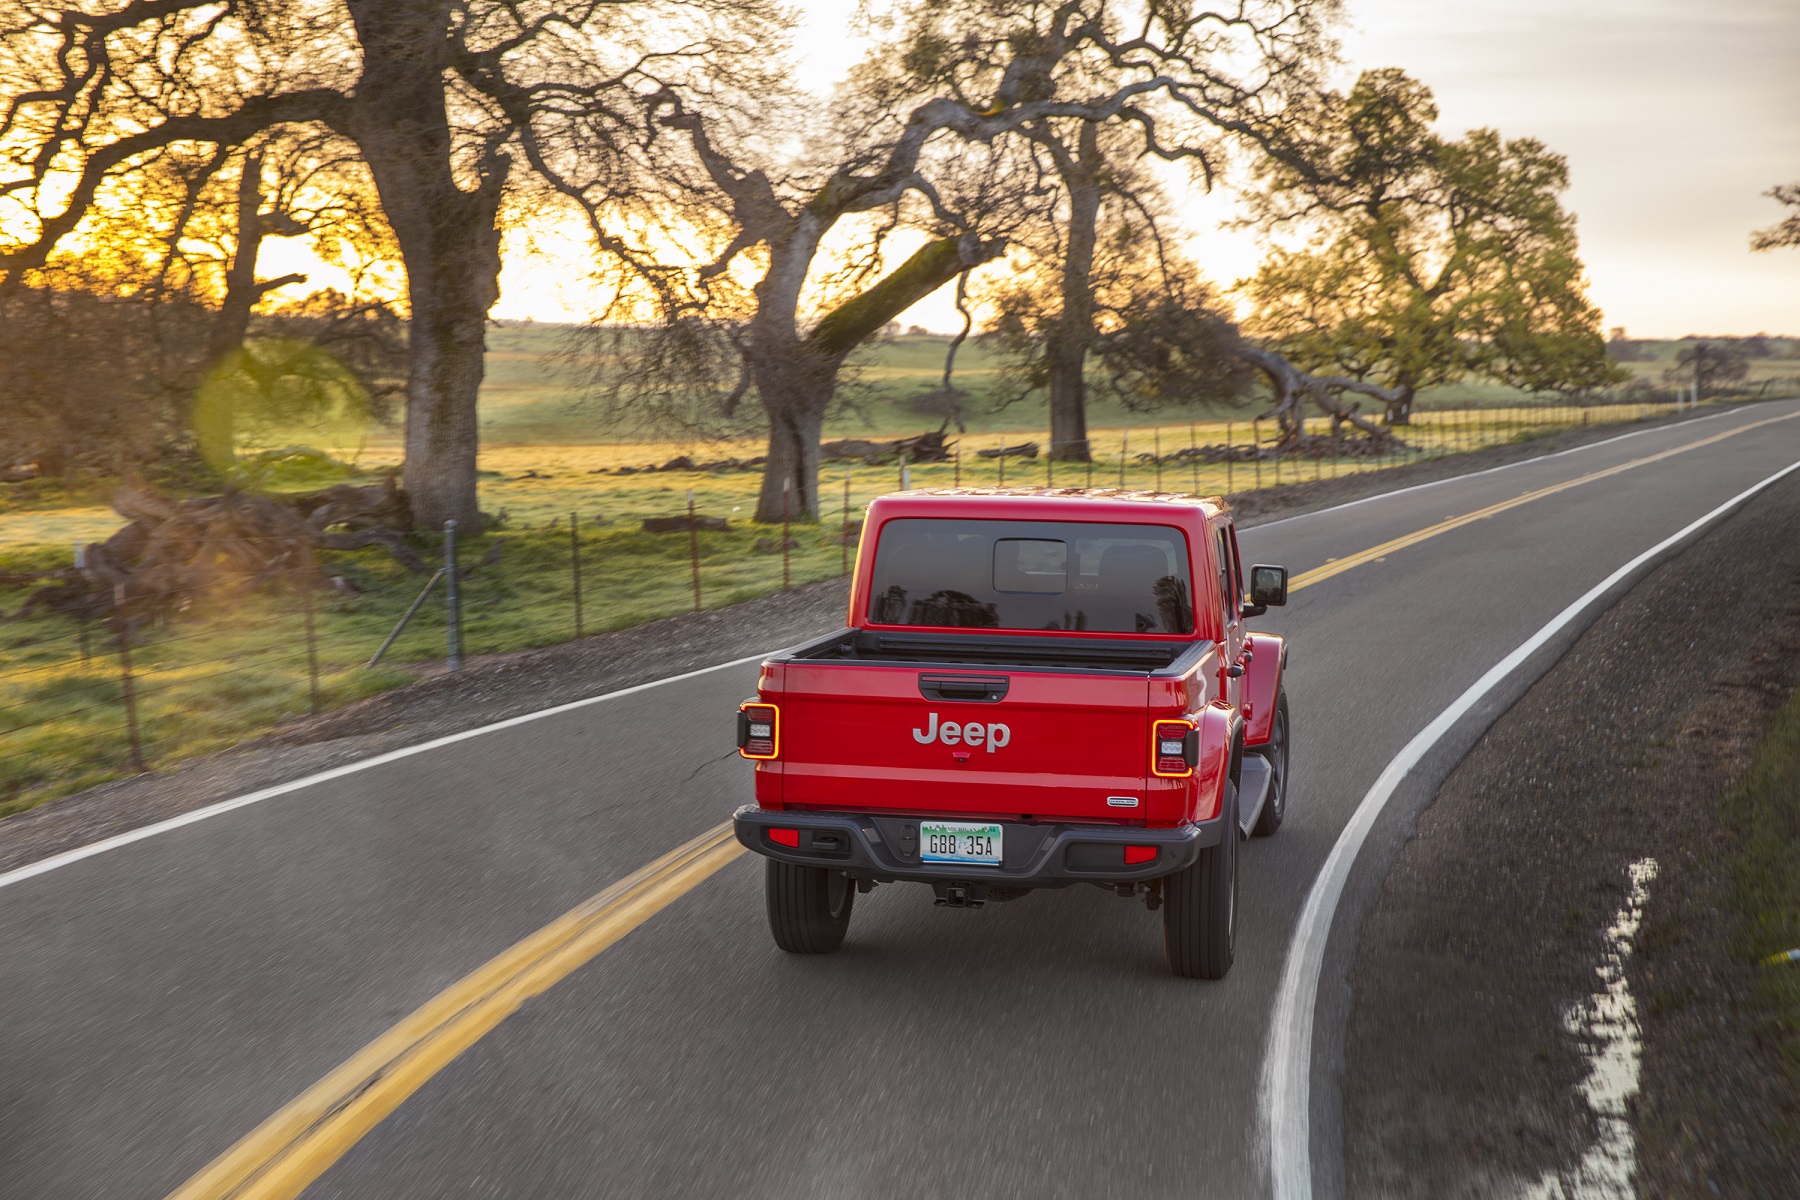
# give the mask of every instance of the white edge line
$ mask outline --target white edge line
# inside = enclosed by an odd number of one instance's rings
[[[0,888],[11,886],[69,865],[257,803],[462,741],[673,683],[762,660],[781,651],[776,649],[524,714],[374,756],[212,804],[19,867],[0,875]]]
[[[49,857],[0,875],[1,889],[60,868],[243,807],[456,742],[704,674],[761,660],[781,651],[777,649],[526,714],[390,752],[223,801]],[[1742,409],[1728,409],[1682,422],[1636,431],[1570,449],[1462,475],[1422,483],[1252,527],[1259,530],[1352,507],[1369,502],[1592,449],[1637,436],[1729,415]]]
[[[1273,1200],[1311,1200],[1310,1092],[1314,1014],[1325,949],[1336,908],[1357,856],[1375,822],[1398,787],[1420,760],[1470,709],[1547,642],[1632,573],[1725,516],[1800,467],[1798,461],[1749,488],[1628,562],[1569,606],[1488,671],[1412,739],[1389,764],[1364,797],[1340,835],[1307,896],[1289,946],[1274,1007],[1259,1085],[1259,1143],[1269,1170]]]
[[[1744,411],[1740,408],[1718,410],[1707,415],[1637,430],[1567,449],[1475,471],[1457,474],[1363,497],[1331,506],[1270,521],[1242,526],[1245,532],[1266,530],[1286,523],[1303,520],[1434,487],[1468,480],[1569,455],[1596,449],[1639,436],[1667,431]]]

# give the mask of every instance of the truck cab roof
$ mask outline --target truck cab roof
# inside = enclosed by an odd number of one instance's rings
[[[1105,488],[925,488],[885,495],[869,504],[847,622],[852,628],[931,629],[1017,636],[1050,633],[1187,640],[1219,636],[1218,622],[1208,606],[1219,587],[1225,568],[1213,531],[1229,519],[1229,509],[1219,497]]]
[[[902,516],[959,516],[977,519],[1022,520],[1067,520],[1116,523],[1185,524],[1197,516],[1205,522],[1230,513],[1229,505],[1218,496],[1108,488],[1021,487],[963,487],[916,489],[885,494],[871,502],[869,516],[875,522]]]

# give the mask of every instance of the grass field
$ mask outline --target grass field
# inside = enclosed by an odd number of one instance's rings
[[[491,330],[482,401],[483,438],[486,445],[565,445],[614,444],[633,440],[610,429],[559,372],[557,363],[570,345],[565,327],[510,323]],[[854,361],[845,392],[857,408],[832,419],[826,436],[897,436],[936,426],[940,418],[918,414],[909,402],[938,386],[949,338],[941,334],[908,335],[882,342]],[[1041,399],[996,410],[996,402],[1007,392],[1001,377],[1002,361],[987,344],[972,340],[958,351],[955,384],[970,394],[964,419],[971,433],[1033,432],[1041,429],[1044,419]],[[1420,406],[1516,406],[1532,402],[1526,394],[1497,384],[1470,382],[1430,389],[1421,394]],[[1130,412],[1102,398],[1089,406],[1091,426],[1109,429],[1149,427],[1171,418]],[[1649,361],[1626,364],[1633,377],[1661,386],[1663,373],[1672,366],[1679,346],[1671,342],[1642,344]],[[1778,378],[1800,379],[1800,357],[1753,360],[1749,383]],[[1229,412],[1221,405],[1199,414],[1223,419]],[[1773,339],[1778,350],[1789,352],[1800,343]]]
[[[632,442],[607,434],[550,369],[559,331],[511,325],[492,332],[488,380],[482,395],[481,506],[496,519],[483,537],[464,541],[462,563],[483,563],[464,583],[465,647],[474,656],[552,644],[576,636],[574,557],[580,550],[583,633],[623,628],[694,607],[689,538],[643,533],[642,519],[685,512],[690,493],[699,514],[728,518],[728,530],[697,535],[701,603],[709,609],[773,591],[784,583],[779,529],[751,525],[758,471],[616,473],[688,454],[702,461],[759,455],[762,443]],[[343,585],[316,598],[312,641],[295,596],[196,597],[189,609],[130,648],[143,754],[151,766],[230,745],[311,709],[315,660],[319,707],[339,706],[413,678],[443,660],[447,622],[440,592],[432,597],[378,668],[365,665],[424,584],[376,551],[328,555],[326,567]],[[1226,410],[1193,421],[1127,414],[1098,405],[1093,413],[1095,465],[1054,467],[1044,459],[981,459],[977,451],[1028,440],[1046,444],[1040,404],[992,411],[999,364],[979,345],[964,349],[958,381],[975,395],[955,462],[908,467],[911,486],[1083,484],[1218,494],[1361,471],[1548,434],[1573,424],[1636,420],[1668,410],[1666,405],[1578,407],[1523,403],[1505,389],[1477,388],[1428,396],[1398,458],[1159,466],[1143,457],[1195,445],[1247,445],[1272,433]],[[0,815],[132,771],[119,649],[108,628],[83,629],[65,617],[0,621]],[[41,480],[0,489],[0,569],[31,572],[69,564],[74,543],[106,538],[119,524],[100,481]],[[879,346],[863,369],[864,414],[836,421],[827,434],[883,437],[937,427],[905,402],[934,385],[946,338],[915,335]],[[825,469],[822,522],[794,526],[786,576],[794,586],[840,574],[850,552],[840,531],[872,497],[901,486],[900,467],[857,464]],[[399,458],[398,437],[379,432],[331,440],[327,446],[358,479]],[[0,613],[17,612],[29,591],[0,588]],[[418,547],[429,560],[442,552],[436,537],[421,535]],[[318,486],[325,479],[295,477],[286,486]],[[579,523],[578,546],[570,541],[571,514]]]

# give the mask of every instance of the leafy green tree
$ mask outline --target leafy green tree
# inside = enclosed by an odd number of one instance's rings
[[[1396,69],[1365,72],[1347,95],[1323,94],[1300,139],[1261,161],[1259,188],[1251,200],[1254,219],[1269,232],[1297,235],[1303,240],[1275,250],[1243,289],[1255,311],[1246,329],[1306,372],[1330,372],[1376,384],[1393,394],[1386,407],[1389,424],[1407,424],[1418,390],[1468,377],[1488,378],[1534,392],[1576,394],[1605,386],[1621,376],[1607,360],[1598,309],[1588,300],[1573,218],[1559,201],[1569,179],[1565,160],[1532,138],[1507,140],[1483,128],[1451,141],[1433,131],[1439,113],[1427,87]]]

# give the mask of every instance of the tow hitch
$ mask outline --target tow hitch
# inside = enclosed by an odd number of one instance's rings
[[[936,905],[957,908],[978,908],[990,902],[1004,902],[1030,895],[1033,889],[1028,887],[996,885],[963,881],[938,880],[932,882]]]
[[[935,896],[935,905],[956,908],[978,908],[983,906],[989,897],[986,885],[957,881],[938,880],[932,883]]]

